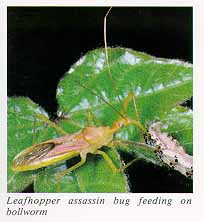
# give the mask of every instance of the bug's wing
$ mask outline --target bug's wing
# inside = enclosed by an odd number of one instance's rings
[[[21,152],[14,158],[13,163],[15,163],[15,165],[18,165],[27,164],[36,160],[37,158],[38,160],[42,158],[48,153],[56,146],[54,145],[56,144],[48,142],[50,143],[41,143],[34,146],[30,147],[26,149]]]
[[[14,159],[12,165],[12,169],[15,171],[23,171],[37,169],[45,166],[50,165],[63,160],[68,159],[79,154],[81,150],[86,149],[89,145],[78,132],[70,135],[58,138],[32,146],[24,150],[17,155]]]

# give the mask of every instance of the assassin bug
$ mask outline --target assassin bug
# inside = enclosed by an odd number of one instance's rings
[[[13,161],[12,166],[13,171],[27,171],[45,167],[76,156],[81,156],[81,161],[69,168],[63,171],[59,172],[56,176],[58,181],[65,175],[76,169],[85,163],[88,152],[89,153],[101,155],[106,161],[113,171],[118,172],[122,171],[135,161],[134,160],[118,169],[113,163],[109,156],[105,152],[100,149],[103,146],[114,147],[114,142],[112,142],[114,133],[121,129],[123,127],[131,124],[137,126],[142,132],[146,132],[146,130],[139,121],[139,117],[136,105],[136,98],[134,94],[130,92],[127,97],[124,101],[121,112],[117,110],[104,99],[100,97],[103,101],[111,106],[120,116],[117,120],[113,122],[111,126],[102,126],[98,127],[90,126],[83,129],[75,133],[54,139],[49,140],[29,147],[21,152],[15,157]],[[111,9],[110,8],[104,18],[104,33],[105,49],[106,61],[110,78],[113,83],[113,89],[115,89],[110,70],[108,58],[108,54],[106,38],[106,19]],[[136,119],[130,118],[125,114],[130,101],[133,101]],[[45,121],[46,123],[51,124],[59,131],[63,134],[67,134],[65,132],[54,124],[47,120],[39,115],[35,117]],[[144,144],[143,145],[149,148],[150,147]],[[82,85],[84,88],[86,87]]]

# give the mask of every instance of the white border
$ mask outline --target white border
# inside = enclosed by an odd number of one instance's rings
[[[90,222],[95,221],[128,221],[132,220],[153,221],[182,221],[189,222],[194,220],[198,221],[202,221],[202,215],[204,195],[204,181],[202,169],[204,169],[203,153],[204,147],[203,143],[204,121],[204,107],[203,103],[204,91],[203,82],[204,84],[204,65],[203,61],[204,55],[204,36],[203,32],[204,28],[204,15],[203,17],[204,4],[204,0],[173,0],[169,1],[159,0],[141,0],[129,1],[121,0],[113,1],[69,0],[70,1],[62,0],[55,1],[47,0],[4,0],[0,2],[0,27],[1,31],[0,40],[0,63],[0,99],[1,103],[0,114],[0,142],[1,146],[0,161],[0,185],[1,195],[0,218],[4,221],[25,221],[29,220],[38,221],[43,221],[47,220],[51,221],[62,220]],[[6,60],[7,56],[6,15],[6,6],[40,6],[38,5],[51,6],[138,6],[194,6],[194,93],[194,167],[195,171],[194,182],[194,194],[73,194],[30,194],[34,197],[50,197],[54,198],[60,197],[64,200],[64,204],[50,208],[48,217],[23,217],[19,216],[13,217],[8,217],[4,216],[5,204],[7,196],[6,189],[6,181],[7,176],[6,169],[7,164],[6,159],[6,149],[7,145],[6,136],[6,106],[7,74]],[[149,198],[157,196],[174,198],[175,200],[184,197],[193,199],[193,204],[189,206],[181,206],[176,204],[172,207],[150,206],[146,206],[138,208],[133,205],[128,207],[122,206],[111,206],[111,199],[115,196],[122,198],[129,198],[133,201],[141,196],[144,196]],[[96,197],[98,196],[106,198],[109,202],[106,206],[77,206],[71,207],[66,204],[66,199],[70,197]],[[22,197],[29,194],[12,194],[11,197]]]
[[[195,4],[196,0],[169,0],[165,1],[161,0],[95,0],[97,1],[91,0],[35,0],[2,0],[3,4],[9,6],[60,6],[191,6]],[[197,0],[198,3],[201,0]]]

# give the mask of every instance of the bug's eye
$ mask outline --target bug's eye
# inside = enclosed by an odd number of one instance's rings
[[[124,124],[120,122],[119,125],[120,129],[121,128],[125,125]]]

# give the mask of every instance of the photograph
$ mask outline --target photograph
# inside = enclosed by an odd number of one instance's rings
[[[32,6],[7,6],[7,93],[8,97],[7,108],[7,193],[193,193],[193,7],[188,6],[172,7],[129,6],[125,7],[71,6],[64,7]]]

